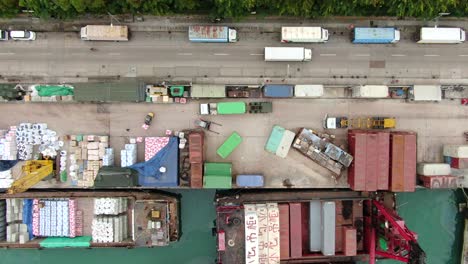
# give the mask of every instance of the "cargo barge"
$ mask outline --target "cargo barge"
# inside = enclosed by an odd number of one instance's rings
[[[425,257],[424,251],[418,246],[416,234],[408,230],[402,220],[393,209],[395,203],[393,194],[387,193],[371,196],[367,193],[344,191],[331,192],[323,191],[266,191],[256,191],[218,192],[216,199],[216,208],[217,212],[216,227],[218,257],[217,263],[336,263],[354,263],[359,260],[374,264],[377,258],[388,258],[411,263],[423,263]]]
[[[29,192],[18,194],[1,194],[0,199],[0,247],[7,248],[50,248],[73,247],[99,248],[104,247],[142,247],[165,246],[179,239],[179,202],[177,196],[161,192],[91,191],[67,192],[57,191],[49,192]]]

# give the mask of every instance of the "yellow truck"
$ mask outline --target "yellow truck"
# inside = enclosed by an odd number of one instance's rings
[[[396,127],[396,121],[394,117],[361,117],[350,119],[346,117],[330,117],[326,115],[323,121],[323,127],[326,129],[349,128],[356,129],[390,129]]]

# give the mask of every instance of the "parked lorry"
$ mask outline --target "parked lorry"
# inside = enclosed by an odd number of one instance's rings
[[[327,42],[329,38],[329,34],[328,30],[321,27],[282,27],[281,42],[288,43],[322,43]]]
[[[416,101],[441,101],[442,99],[442,93],[441,86],[439,85],[413,85],[409,90],[408,94],[408,98],[411,100]]]
[[[225,98],[226,96],[226,90],[224,85],[206,84],[193,84],[190,90],[190,94],[191,98]]]
[[[395,118],[391,117],[361,117],[349,119],[346,117],[330,117],[326,115],[323,122],[324,129],[332,129],[347,128],[349,127],[355,129],[388,129],[395,128],[396,124]]]
[[[221,114],[219,115],[234,114],[245,114],[247,110],[246,103],[244,102],[221,102],[219,103],[208,103],[200,104],[200,114],[203,115],[216,115]]]
[[[311,61],[312,57],[312,50],[301,47],[265,47],[264,54],[265,61],[270,62],[298,62]]]
[[[330,117],[327,115],[326,115],[323,121],[323,127],[326,129],[333,129],[344,128],[348,128],[348,118],[346,117]]]
[[[398,29],[389,27],[378,28],[370,27],[355,27],[353,33],[353,43],[358,44],[382,44],[397,43],[400,39],[400,32]]]
[[[128,26],[112,25],[88,25],[81,28],[81,40],[100,41],[128,41]]]
[[[295,85],[294,90],[294,97],[301,98],[308,98],[319,97],[323,96],[324,92],[324,86],[322,85],[310,85],[304,84],[306,85]]]
[[[422,27],[420,30],[419,39],[417,43],[424,44],[454,44],[463,43],[466,38],[466,31],[461,28],[457,28],[435,27]]]
[[[382,85],[359,85],[361,86],[356,86],[352,87],[352,97],[355,98],[387,98],[389,95],[389,90],[388,86]]]
[[[189,27],[188,37],[191,42],[197,42],[220,43],[230,43],[238,41],[237,35],[237,31],[235,29],[225,26],[214,26],[206,25],[208,26],[198,25]]]
[[[264,97],[277,98],[290,98],[294,96],[294,85],[282,84],[268,84],[263,86],[263,93]]]

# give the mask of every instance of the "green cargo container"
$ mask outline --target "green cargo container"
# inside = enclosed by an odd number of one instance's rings
[[[242,141],[242,137],[238,134],[239,133],[233,132],[226,140],[217,150],[217,154],[221,157],[225,159],[226,158],[239,146]]]
[[[285,128],[275,125],[273,128],[271,133],[269,137],[265,146],[265,150],[271,153],[276,154],[278,148],[281,142],[281,138],[282,139],[285,132]]]
[[[75,101],[80,102],[144,102],[146,97],[145,87],[144,83],[134,80],[132,81],[111,82],[105,83],[79,83],[73,84],[75,93],[74,97]]]
[[[225,85],[221,85],[201,84],[194,84],[191,86],[190,93],[192,98],[225,98],[226,96]]]
[[[138,186],[139,181],[138,176],[138,172],[132,169],[128,168],[124,168],[107,166],[102,166],[99,170],[94,182],[94,187],[96,188],[111,187],[109,188],[116,187],[133,187]]]
[[[246,104],[243,102],[222,102],[217,104],[217,113],[220,114],[245,114],[246,112]]]
[[[204,171],[203,184],[204,188],[208,188],[227,189],[231,188],[232,184],[232,163],[204,163]]]

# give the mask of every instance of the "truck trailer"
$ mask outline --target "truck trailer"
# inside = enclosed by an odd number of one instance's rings
[[[282,27],[282,31],[281,42],[286,43],[323,43],[327,42],[329,38],[329,34],[328,30],[321,27]]]
[[[81,28],[81,39],[91,41],[129,41],[128,34],[128,26],[104,25],[88,25]]]
[[[419,41],[416,43],[425,44],[454,44],[463,43],[466,38],[466,33],[463,29],[459,28],[455,28],[433,27],[422,27],[420,30]]]
[[[270,62],[298,62],[311,61],[312,57],[312,50],[301,47],[265,47],[264,54],[265,61]]]
[[[247,110],[247,107],[245,102],[220,102],[218,103],[208,103],[200,104],[200,114],[203,115],[216,115],[241,114],[245,114]]]
[[[225,85],[207,84],[193,84],[191,87],[190,92],[190,96],[195,99],[200,98],[225,98],[226,96],[226,90]]]
[[[400,39],[400,32],[398,29],[389,27],[385,28],[360,27],[356,27],[353,32],[353,43],[358,44],[384,44],[397,43]]]
[[[238,41],[237,35],[237,31],[235,29],[225,26],[208,26],[197,25],[189,27],[188,37],[191,42],[196,42],[219,43],[232,43]]]

